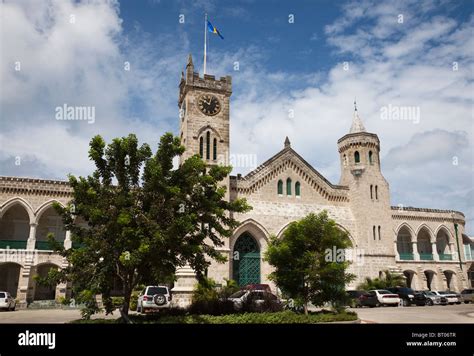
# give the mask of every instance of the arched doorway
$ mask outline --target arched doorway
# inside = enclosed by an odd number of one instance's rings
[[[44,285],[37,282],[35,289],[34,300],[54,300],[56,292],[56,286]],[[59,268],[56,265],[47,263],[48,264],[43,264],[36,267],[36,274],[41,278],[45,278],[48,274],[51,269],[55,269]]]
[[[400,260],[414,260],[413,248],[412,243],[412,237],[409,229],[405,226],[403,226],[399,231],[397,235],[397,251],[399,255]]]
[[[19,264],[13,263],[4,263],[0,265],[0,290],[8,292],[14,297],[18,296],[17,295],[18,285],[21,267]]]
[[[443,272],[446,280],[446,289],[455,291],[457,289],[455,277],[456,274],[453,271],[447,270]]]
[[[431,235],[429,231],[426,227],[422,227],[418,233],[417,240],[417,247],[420,257],[421,260],[433,260],[433,253],[431,239]]]
[[[233,278],[240,286],[244,286],[248,284],[260,283],[260,249],[258,244],[254,237],[249,232],[244,232],[237,240],[234,246],[233,255]]]
[[[36,249],[43,250],[51,250],[51,246],[48,240],[48,235],[51,233],[58,242],[63,242],[65,238],[65,232],[63,223],[62,219],[53,207],[49,206],[45,211],[43,211],[39,219],[38,224],[36,236]]]
[[[0,229],[1,233],[0,240],[0,248],[21,249],[26,249],[30,228],[30,218],[26,209],[23,205],[16,203],[7,210],[0,219]]]
[[[410,270],[405,270],[403,273],[406,279],[406,286],[409,288],[416,289],[415,283],[414,282],[414,278],[415,272]]]
[[[424,271],[424,272],[426,279],[426,286],[428,290],[434,290],[438,289],[436,287],[435,278],[434,278],[436,274],[435,272],[430,270],[429,270]]]

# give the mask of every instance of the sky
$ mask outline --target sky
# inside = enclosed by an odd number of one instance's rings
[[[377,134],[381,141],[382,172],[390,184],[392,205],[461,210],[466,216],[468,233],[474,234],[474,126],[473,109],[474,87],[473,1],[420,1],[416,0],[386,1],[329,1],[217,0],[53,1],[0,1],[0,175],[60,179],[66,179],[66,174],[87,175],[94,169],[86,154],[91,136],[101,133],[107,141],[132,132],[155,149],[161,135],[166,132],[178,133],[178,84],[189,53],[193,55],[195,70],[202,74],[204,13],[223,35],[224,41],[213,35],[209,40],[207,72],[219,76],[232,75],[233,87],[231,102],[231,154],[253,155],[260,164],[282,149],[285,137],[289,136],[293,148],[335,185],[341,174],[336,141],[350,130],[355,100],[366,130]],[[94,120],[59,120],[56,111],[65,105],[94,107]],[[246,173],[255,167],[236,166],[232,174]],[[406,111],[407,117],[396,116],[399,110]]]

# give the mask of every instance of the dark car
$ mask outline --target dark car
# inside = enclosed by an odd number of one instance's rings
[[[247,284],[243,289],[243,290],[258,291],[264,291],[268,293],[272,293],[270,286],[267,284]]]
[[[394,287],[392,288],[386,288],[393,293],[398,294],[398,295],[402,300],[403,306],[408,306],[415,303],[414,302],[415,293],[413,289],[405,287]]]
[[[369,292],[365,292],[359,296],[356,300],[355,307],[362,307],[366,306],[371,307],[375,307],[379,305],[379,302],[376,293],[373,291]]]
[[[416,306],[420,306],[433,305],[431,301],[431,299],[427,298],[427,296],[422,292],[416,291],[414,295],[414,297],[412,303],[416,305]]]
[[[351,307],[356,307],[357,305],[357,300],[359,297],[368,292],[361,290],[348,290],[350,291],[346,291],[347,297],[347,305],[349,305]]]

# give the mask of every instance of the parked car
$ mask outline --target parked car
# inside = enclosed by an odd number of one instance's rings
[[[355,306],[356,308],[361,307],[367,306],[370,307],[374,307],[379,306],[377,295],[374,291],[369,291],[371,292],[364,292],[356,298]]]
[[[467,304],[468,302],[474,303],[474,289],[463,289],[465,290],[461,291],[461,301],[462,301]]]
[[[431,292],[440,297],[441,297],[441,303],[439,303],[445,305],[450,304],[448,299],[446,295],[441,293],[442,292],[436,291],[431,291]]]
[[[245,304],[249,303],[252,307],[257,308],[263,307],[265,303],[269,303],[269,308],[277,309],[281,309],[282,305],[280,300],[277,296],[270,292],[263,290],[243,289],[231,295],[228,300],[232,301],[235,310],[242,310]]]
[[[401,300],[398,294],[392,292],[388,290],[381,289],[373,290],[376,293],[379,304],[380,305],[386,305],[397,306],[400,304]]]
[[[270,286],[267,284],[249,284],[245,286],[243,289],[247,290],[264,291],[270,293],[272,293]]]
[[[415,306],[419,306],[434,305],[429,303],[432,301],[423,293],[418,291],[417,291],[414,292],[414,297],[411,303],[417,305]]]
[[[170,307],[172,298],[171,294],[167,286],[148,286],[139,294],[137,302],[137,312],[144,313],[148,310],[158,310]]]
[[[14,311],[16,307],[16,302],[9,292],[1,291],[0,292],[0,309],[3,309],[9,311]]]
[[[348,290],[350,291],[346,291],[346,293],[348,298],[348,302],[347,304],[352,307],[357,307],[358,299],[359,297],[368,292],[361,290]]]
[[[408,306],[414,303],[414,295],[415,293],[413,289],[405,287],[395,287],[391,288],[386,289],[393,293],[398,295],[402,300],[403,306]]]
[[[447,291],[439,291],[438,293],[441,295],[446,297],[448,305],[449,304],[459,304],[461,303],[460,299],[456,293],[455,292]]]
[[[415,291],[415,301],[417,297],[417,294],[423,294],[426,299],[426,305],[431,305],[429,306],[436,305],[441,305],[439,304],[445,305],[447,304],[447,300],[445,296],[437,295],[437,294],[433,292],[428,290],[429,291]]]

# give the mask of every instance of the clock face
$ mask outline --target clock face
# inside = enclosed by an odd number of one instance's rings
[[[219,113],[221,109],[221,105],[218,99],[214,95],[208,94],[204,94],[199,97],[198,102],[199,109],[206,115],[211,116],[213,116]]]

